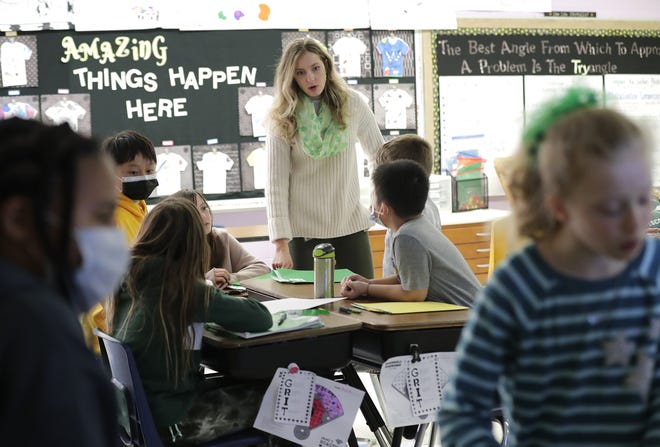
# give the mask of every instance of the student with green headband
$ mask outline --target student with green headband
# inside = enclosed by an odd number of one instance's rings
[[[501,404],[510,428],[510,445],[539,447],[554,446],[660,446],[660,362],[657,355],[660,342],[660,240],[645,238],[650,211],[651,175],[650,146],[639,127],[618,112],[598,107],[598,94],[577,88],[544,107],[526,132],[514,163],[509,186],[514,197],[513,208],[519,232],[534,241],[500,265],[478,298],[458,344],[455,374],[443,391],[440,419],[443,446],[497,446],[491,432],[490,411]]]
[[[347,84],[336,72],[332,57],[321,43],[311,37],[293,41],[284,51],[275,74],[275,94],[266,146],[268,157],[268,179],[266,189],[269,235],[276,248],[272,267],[307,269],[313,268],[312,253],[314,245],[323,242],[330,242],[336,249],[337,267],[346,268],[371,279],[374,273],[369,242],[366,230],[371,226],[366,208],[361,205],[355,145],[359,141],[366,154],[371,158],[382,145],[383,139],[371,109]]]

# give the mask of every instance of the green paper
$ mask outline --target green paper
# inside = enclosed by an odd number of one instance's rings
[[[314,283],[314,272],[311,270],[296,270],[279,268],[271,272],[270,277],[276,281],[284,283]],[[334,273],[334,282],[341,282],[344,278],[353,274],[353,272],[348,269],[336,269]]]

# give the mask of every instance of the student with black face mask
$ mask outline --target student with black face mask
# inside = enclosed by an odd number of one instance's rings
[[[119,201],[115,214],[115,222],[126,234],[127,242],[132,245],[147,211],[145,200],[158,185],[156,174],[157,159],[153,144],[149,139],[137,132],[129,130],[124,130],[107,139],[103,143],[103,148],[114,160],[117,166],[117,175],[121,180]]]
[[[37,122],[11,118],[0,123],[0,445],[68,447],[72,446],[109,447],[117,445],[115,398],[112,387],[83,341],[77,315],[117,287],[128,265],[128,252],[122,233],[114,226],[113,217],[118,192],[114,187],[113,165],[93,141],[75,133],[65,124],[55,127],[47,126]]]
[[[122,230],[129,245],[133,244],[142,223],[147,213],[147,206],[145,200],[158,185],[156,174],[157,157],[152,142],[142,134],[131,130],[124,130],[106,139],[102,144],[102,150],[109,154],[116,164],[116,188],[120,191],[114,216],[115,225]],[[82,326],[87,344],[97,353],[101,353],[98,342],[92,331],[95,327],[107,332],[106,314],[102,304],[97,304],[93,309],[82,317]]]

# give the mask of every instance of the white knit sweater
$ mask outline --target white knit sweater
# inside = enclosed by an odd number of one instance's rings
[[[337,155],[321,159],[313,159],[300,148],[301,143],[298,136],[293,146],[271,133],[267,138],[266,145],[268,157],[268,179],[266,187],[266,197],[270,241],[295,237],[322,238],[331,238],[349,235],[370,227],[367,210],[359,203],[360,196],[355,145],[358,140],[370,159],[382,145],[383,139],[371,109],[355,92],[351,91],[347,105],[347,128],[349,137],[348,148]]]

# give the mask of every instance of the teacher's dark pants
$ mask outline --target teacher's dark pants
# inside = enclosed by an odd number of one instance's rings
[[[331,243],[335,249],[336,263],[336,269],[344,268],[370,279],[374,278],[374,267],[368,235],[367,231],[362,231],[342,237],[325,239],[307,238],[294,238],[289,241],[289,248],[293,263],[293,268],[300,270],[313,270],[314,263],[313,258],[313,250],[316,245],[323,243]]]

